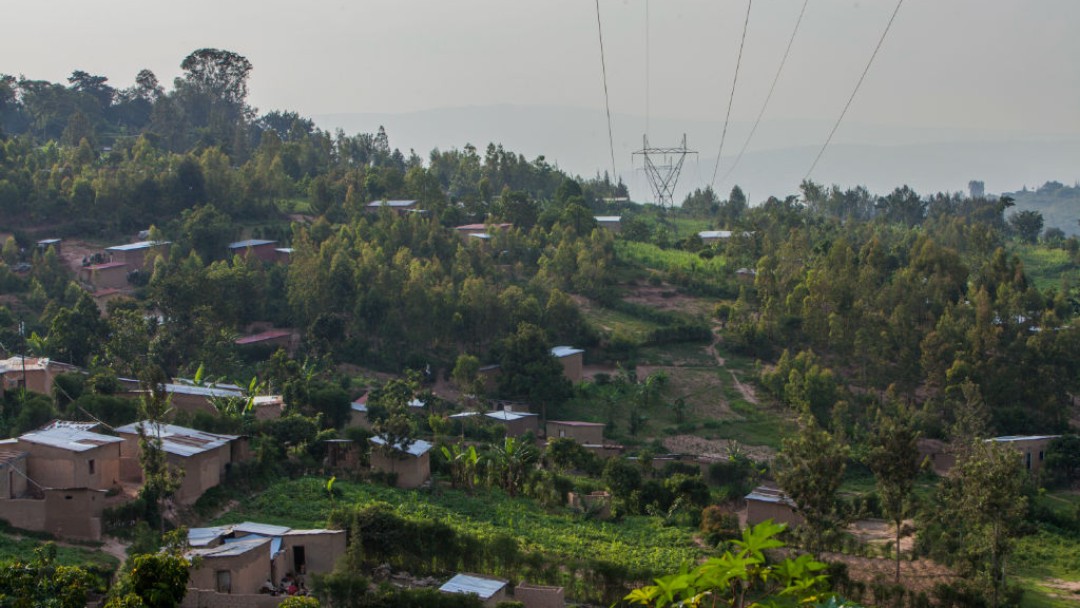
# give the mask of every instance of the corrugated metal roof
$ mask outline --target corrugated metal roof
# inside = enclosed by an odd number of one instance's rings
[[[226,527],[208,527],[206,528],[189,528],[188,533],[188,544],[193,547],[204,547],[209,545],[222,536],[230,532],[232,528]]]
[[[414,398],[408,402],[407,406],[413,408],[421,408],[425,407],[426,403],[422,401],[417,398]]]
[[[245,249],[249,247],[253,247],[272,244],[276,244],[277,241],[260,239],[249,239],[230,243],[228,246],[229,249]]]
[[[432,444],[423,440],[414,440],[409,446],[407,450],[402,450],[399,444],[394,447],[399,451],[406,451],[410,456],[419,457],[426,453],[432,448]],[[383,446],[387,445],[387,441],[381,437],[377,436],[370,438],[370,441],[378,445]]]
[[[708,238],[729,238],[733,235],[732,231],[722,230],[712,230],[708,231],[700,231],[698,234],[699,237],[703,239]]]
[[[39,431],[59,428],[74,429],[85,431],[91,431],[100,426],[98,422],[88,422],[59,420],[54,420],[36,430],[40,430]]]
[[[17,461],[26,457],[28,453],[23,451],[0,449],[0,467]]]
[[[256,343],[262,341],[277,339],[291,335],[290,330],[279,329],[271,330],[248,336],[241,337],[236,339],[235,342],[238,345],[244,345]]]
[[[501,590],[507,585],[507,581],[463,574],[457,574],[439,588],[439,591],[447,593],[466,594],[474,594],[485,600],[489,599]]]
[[[534,416],[538,416],[538,414],[526,412],[504,411],[497,411],[485,413],[485,416],[494,419],[502,421],[512,421]]]
[[[1023,441],[1035,441],[1058,438],[1060,435],[1034,435],[1032,436],[1016,435],[1014,436],[1003,436],[985,440],[988,441],[1007,443]]]
[[[290,254],[294,252],[294,248],[290,247],[285,247],[281,248],[275,248],[275,251],[281,253]]]
[[[747,500],[755,500],[761,502],[765,502],[777,504],[782,504],[793,507],[795,506],[794,501],[781,491],[773,488],[759,487],[744,497]]]
[[[561,358],[584,352],[584,350],[568,346],[556,346],[551,349],[551,354],[557,358]]]
[[[575,427],[602,427],[606,425],[602,423],[589,422],[581,421],[570,421],[550,420],[547,424],[554,424]]]
[[[162,246],[172,244],[168,241],[141,241],[138,242],[114,246],[106,248],[107,251],[131,251],[135,250],[146,249],[157,246]]]
[[[594,219],[598,222],[621,222],[621,216],[594,216]]]
[[[103,446],[123,442],[119,437],[113,437],[74,428],[53,428],[31,432],[20,436],[20,440],[41,445],[45,445],[75,452],[83,452]]]
[[[164,390],[168,393],[182,394],[209,397],[243,397],[243,392],[238,389],[225,388],[220,386],[211,387],[207,386],[196,386],[184,384],[164,384]]]
[[[257,537],[249,539],[243,539],[223,544],[219,546],[195,549],[188,552],[187,557],[198,556],[205,558],[219,558],[240,556],[253,550],[257,550],[265,547],[269,547],[270,539],[263,537]]]
[[[232,531],[247,534],[252,534],[266,536],[280,536],[285,534],[291,530],[287,527],[248,521],[232,526]]]
[[[239,437],[232,435],[221,435],[169,424],[161,424],[155,425],[147,421],[129,424],[115,429],[116,433],[137,435],[139,425],[145,425],[149,436],[160,436],[162,443],[162,449],[167,453],[183,457],[188,457],[222,447]]]
[[[477,412],[469,411],[453,414],[448,417],[453,418],[464,418],[476,416],[479,414]]]
[[[367,207],[378,207],[385,205],[389,207],[408,207],[417,204],[418,200],[376,200],[367,204]]]

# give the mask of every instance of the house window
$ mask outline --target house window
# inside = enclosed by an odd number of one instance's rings
[[[227,570],[220,570],[215,572],[216,580],[216,591],[220,593],[231,593],[231,572]]]
[[[1031,452],[1027,452],[1025,455],[1026,466],[1027,470],[1031,471],[1032,457]]]
[[[95,460],[91,458],[88,462],[88,466],[89,474],[92,475],[95,473]]]
[[[1040,450],[1039,453],[1039,460],[1041,463],[1044,459],[1044,452]]]

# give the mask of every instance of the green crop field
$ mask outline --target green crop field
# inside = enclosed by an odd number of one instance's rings
[[[658,517],[628,517],[617,523],[592,520],[564,509],[547,511],[531,499],[511,498],[497,491],[485,491],[470,495],[462,491],[441,489],[437,491],[401,490],[371,484],[337,481],[333,487],[341,494],[332,501],[327,493],[325,479],[308,477],[279,483],[243,503],[214,523],[231,523],[249,520],[295,527],[314,527],[324,525],[333,508],[351,505],[365,506],[380,501],[393,505],[397,514],[408,519],[441,521],[458,531],[483,538],[503,533],[517,539],[524,551],[541,554],[550,559],[600,557],[619,563],[632,572],[673,572],[682,562],[699,558],[703,550],[694,543],[692,531],[685,528],[664,526]]]

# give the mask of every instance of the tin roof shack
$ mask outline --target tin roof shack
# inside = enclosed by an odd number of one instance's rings
[[[372,448],[370,461],[372,470],[396,475],[395,487],[404,488],[416,488],[427,482],[430,477],[430,451],[433,445],[423,440],[414,440],[405,450],[398,444],[392,448],[388,448],[388,442],[382,437],[377,436],[371,438]]]
[[[1004,436],[985,440],[1008,445],[1021,453],[1025,468],[1029,472],[1034,475],[1040,471],[1050,442],[1060,436],[1057,435],[1042,435],[1038,436]]]
[[[507,593],[507,587],[508,581],[471,574],[457,574],[439,588],[440,592],[451,594],[470,594],[475,595],[488,607],[493,608],[499,603],[508,600]]]
[[[487,235],[490,237],[496,231],[505,231],[513,228],[513,224],[509,223],[502,223],[490,224],[477,223],[458,226],[455,229],[458,235],[464,238],[470,235]]]
[[[579,444],[603,445],[604,441],[603,432],[605,425],[600,423],[577,421],[558,421],[554,420],[546,422],[546,435],[549,440],[559,438],[569,438]]]
[[[377,200],[368,203],[365,207],[365,211],[369,213],[378,213],[381,208],[385,206],[397,215],[405,215],[411,212],[420,211],[417,200]]]
[[[286,575],[298,576],[331,572],[346,550],[346,533],[342,530],[313,529],[309,530],[295,530],[287,527],[251,522],[208,528],[190,528],[188,534],[189,545],[197,551],[210,552],[241,543],[268,542],[265,548],[265,560],[261,565],[257,581],[259,588],[267,580],[278,581]],[[214,583],[209,589],[218,590],[216,573],[203,572],[200,567],[199,581],[196,585],[194,570],[189,587],[206,590],[209,583]],[[249,585],[251,573],[242,575],[243,587],[236,587],[236,575],[230,574],[231,591],[219,591],[223,593],[251,593]],[[246,562],[238,559],[239,555],[227,555],[234,563],[219,562],[218,566],[230,566],[229,571],[245,572]]]
[[[575,348],[570,346],[557,346],[551,349],[551,354],[559,360],[563,367],[565,377],[575,384],[580,383],[583,377],[583,358],[584,350]]]
[[[116,289],[120,290],[128,288],[127,276],[131,269],[126,263],[116,261],[81,267],[79,271],[79,280],[83,283],[90,286],[95,290]]]
[[[192,549],[185,555],[189,560],[197,557],[202,559],[199,567],[191,570],[188,585],[190,589],[209,590],[221,594],[258,594],[264,583],[271,578],[271,564],[272,558],[271,539],[263,536],[254,536],[249,538],[235,539],[216,546]]]
[[[78,367],[70,364],[57,362],[49,359],[18,356],[14,356],[4,360],[0,360],[0,394],[23,387],[32,392],[51,395],[55,377],[59,374],[79,371]]]
[[[534,413],[513,411],[509,405],[503,411],[486,412],[484,415],[487,419],[503,425],[506,431],[506,435],[510,437],[519,437],[530,432],[535,436],[538,432],[539,428],[539,415]]]
[[[36,241],[36,247],[41,253],[45,253],[51,246],[58,256],[62,254],[61,247],[62,239],[58,238],[50,238]]]
[[[150,266],[157,255],[167,259],[168,253],[168,247],[171,243],[167,241],[141,241],[132,243],[105,248],[110,255],[113,263],[120,262],[128,265],[130,270],[143,270]]]
[[[565,604],[564,591],[563,587],[534,585],[526,583],[520,583],[514,589],[514,600],[523,604],[525,608],[563,608]]]
[[[771,518],[776,523],[784,523],[791,527],[803,524],[803,517],[796,512],[794,502],[778,489],[760,486],[745,497],[747,504],[747,516],[746,520],[748,525],[755,525]]]
[[[604,228],[616,234],[621,233],[621,216],[594,216],[594,218],[600,228]]]
[[[67,425],[55,423],[51,426],[25,434],[18,438],[17,449],[28,453],[27,476],[41,486],[51,488],[83,488],[106,490],[120,483],[120,447],[123,440],[117,437],[103,435],[87,430],[87,425]]]
[[[173,383],[164,384],[161,388],[170,396],[170,402],[175,411],[191,414],[202,412],[218,415],[218,411],[214,401],[232,398],[240,400],[244,399],[244,393],[239,387],[231,386],[199,386],[181,381]],[[119,395],[136,398],[144,392],[135,385]],[[122,378],[121,383],[126,382]]]
[[[284,410],[285,404],[282,395],[263,395],[254,397],[252,404],[253,413],[256,420],[270,420],[280,418]]]
[[[277,260],[276,241],[259,239],[249,239],[230,243],[227,247],[230,256],[240,255],[246,257],[253,256],[262,261],[267,262],[274,262]]]
[[[191,505],[209,489],[220,484],[232,460],[232,443],[240,438],[232,435],[220,435],[169,424],[155,424],[145,421],[124,426],[114,429],[123,440],[121,447],[121,471],[124,481],[143,482],[143,472],[139,464],[139,427],[143,426],[148,436],[159,437],[168,463],[184,471],[182,482],[174,497],[178,504]]]

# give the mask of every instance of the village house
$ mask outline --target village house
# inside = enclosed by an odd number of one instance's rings
[[[147,268],[154,258],[159,255],[166,259],[168,254],[168,247],[171,243],[167,241],[141,241],[132,243],[105,248],[111,257],[112,262],[128,264],[129,270],[142,270]]]
[[[228,254],[232,256],[240,255],[246,257],[253,256],[262,261],[267,262],[275,262],[277,258],[277,254],[276,247],[277,241],[260,239],[248,239],[231,243],[227,246]]]
[[[599,227],[608,230],[613,233],[617,234],[621,232],[621,216],[593,216]]]
[[[368,417],[368,412],[367,405],[368,393],[354,400],[350,405],[350,417],[348,427],[357,427],[370,430],[372,426],[371,422]]]
[[[143,472],[139,462],[139,426],[143,427],[148,436],[159,438],[168,463],[185,472],[180,486],[173,498],[180,505],[191,505],[208,490],[220,484],[233,461],[233,443],[240,440],[239,436],[215,434],[170,424],[154,424],[147,421],[130,424],[114,429],[123,440],[121,447],[121,478],[125,481],[142,483]]]
[[[418,200],[378,200],[368,203],[365,207],[365,211],[369,213],[378,213],[381,208],[386,207],[396,214],[403,215],[413,212],[420,212]]]
[[[128,274],[131,269],[125,262],[114,261],[80,267],[78,280],[96,290],[114,289],[119,290],[128,289]]]
[[[294,332],[286,329],[270,329],[256,334],[240,337],[235,340],[235,345],[243,347],[254,347],[283,348],[290,352],[294,350],[298,341],[294,336]]]
[[[295,249],[291,247],[285,247],[283,248],[275,248],[275,261],[279,263],[286,264],[291,261],[291,257]]]
[[[604,443],[603,431],[606,426],[602,423],[598,423],[579,421],[563,421],[554,420],[546,422],[546,436],[548,440],[560,438],[569,438],[579,444],[600,445]]]
[[[377,436],[370,438],[372,446],[370,462],[372,470],[396,475],[396,487],[409,489],[418,487],[426,483],[430,478],[431,473],[430,464],[430,451],[433,446],[428,442],[421,440],[416,440],[412,442],[404,449],[399,445],[389,448],[386,440],[382,437]]]
[[[1005,436],[988,439],[987,441],[1000,443],[1011,447],[1020,452],[1025,469],[1032,474],[1038,474],[1043,464],[1048,446],[1059,435],[1039,435],[1037,436]]]
[[[129,293],[121,289],[113,288],[106,288],[97,290],[89,293],[89,295],[102,314],[105,315],[108,310],[108,303],[119,299],[130,298]]]
[[[500,603],[508,600],[507,593],[508,581],[472,574],[457,574],[439,588],[440,592],[451,594],[469,594],[477,596],[486,607],[493,608]]]
[[[513,224],[509,223],[499,223],[491,224],[475,223],[455,227],[455,231],[459,236],[466,237],[472,235],[484,235],[489,238],[496,231],[506,231],[513,228]]]
[[[58,362],[45,358],[25,357],[16,355],[0,361],[0,395],[23,388],[31,392],[48,395],[52,394],[53,384],[56,376],[62,373],[79,372],[79,368],[73,365]]]
[[[580,383],[583,378],[583,358],[584,350],[568,346],[557,346],[551,349],[551,354],[558,359],[563,368],[564,376],[574,384]]]
[[[770,519],[777,523],[782,523],[792,527],[802,524],[804,520],[802,516],[795,511],[795,503],[780,490],[763,486],[759,486],[744,498],[747,502],[746,519],[747,525],[754,525]]]
[[[277,585],[285,576],[303,583],[308,575],[330,573],[346,550],[346,533],[342,530],[314,529],[307,530],[250,522],[209,528],[191,528],[188,533],[188,543],[192,548],[187,554],[188,558],[201,557],[200,566],[192,568],[188,595],[200,598],[193,606],[236,606],[220,595],[260,595],[268,580]]]
[[[122,440],[117,437],[99,434],[89,430],[97,427],[96,423],[83,423],[56,421],[40,429],[20,436],[17,442],[17,449],[28,453],[26,475],[39,486],[51,488],[85,488],[99,490],[107,490],[120,484],[120,449]]]
[[[216,403],[228,399],[244,400],[244,392],[236,385],[226,385],[200,386],[178,378],[176,382],[163,384],[161,389],[169,396],[170,404],[175,411],[191,414],[202,412],[215,415],[219,413]],[[129,387],[119,396],[134,397],[141,397],[145,392],[139,386],[137,381],[126,379],[120,379],[121,383]]]

